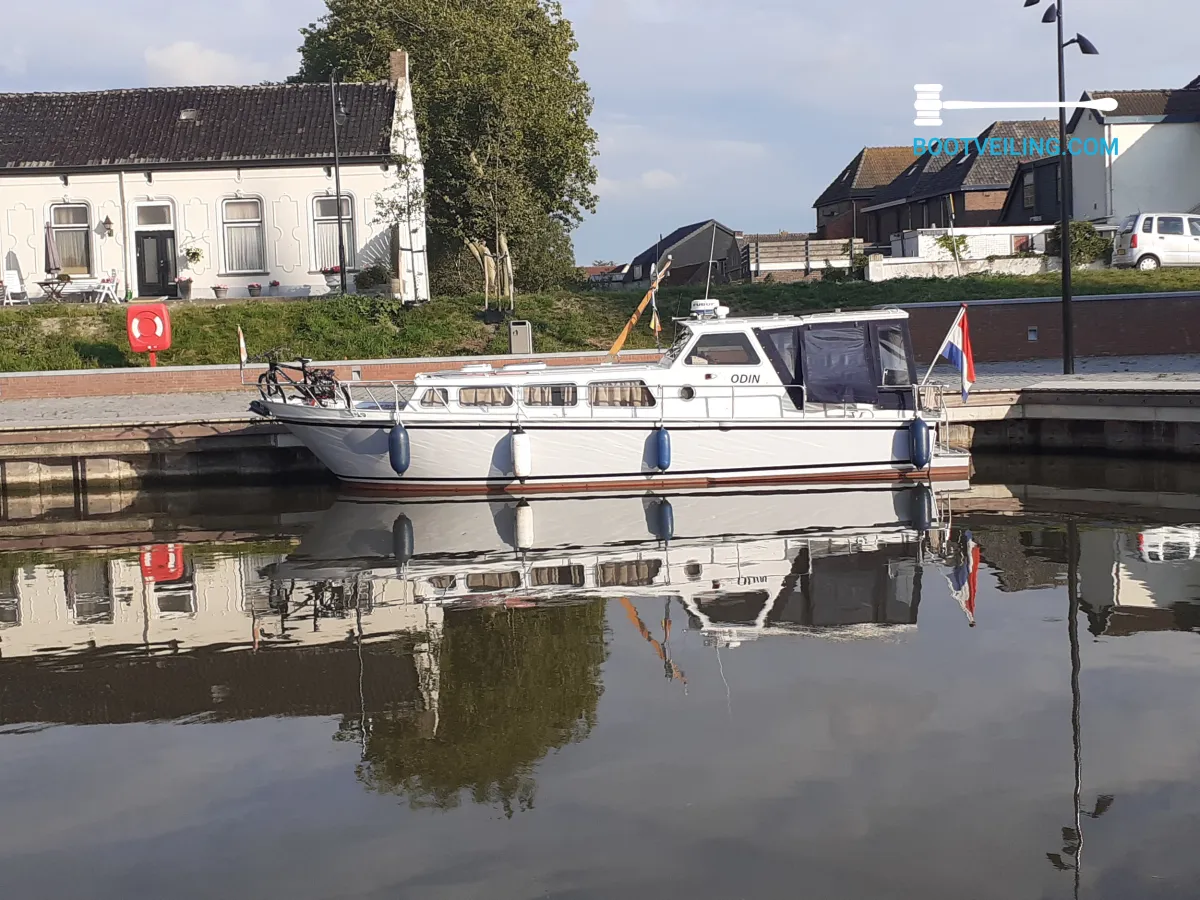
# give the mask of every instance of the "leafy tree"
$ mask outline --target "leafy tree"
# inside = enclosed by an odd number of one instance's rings
[[[328,14],[303,30],[302,65],[295,80],[324,80],[339,66],[347,79],[369,81],[387,78],[390,50],[402,47],[410,52],[412,87],[427,183],[424,200],[431,230],[467,247],[484,273],[485,287],[511,292],[510,268],[518,283],[531,280],[521,253],[556,227],[555,242],[561,244],[586,211],[595,210],[595,133],[587,123],[594,103],[572,57],[578,46],[571,26],[555,0],[327,0]]]
[[[476,803],[498,805],[511,817],[515,809],[532,809],[536,791],[534,767],[549,751],[586,738],[596,723],[596,709],[601,692],[600,667],[605,657],[603,600],[592,600],[582,604],[512,611],[491,608],[447,611],[441,645],[438,726],[435,735],[423,734],[411,715],[386,713],[371,720],[364,758],[358,769],[359,778],[370,790],[404,796],[413,808],[454,808],[465,795]],[[359,719],[347,717],[334,739],[360,742]]]

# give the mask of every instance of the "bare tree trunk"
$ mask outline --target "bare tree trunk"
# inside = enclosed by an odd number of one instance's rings
[[[500,296],[508,299],[511,309],[514,305],[514,283],[512,262],[506,235],[504,232],[499,232],[497,240],[500,266]]]

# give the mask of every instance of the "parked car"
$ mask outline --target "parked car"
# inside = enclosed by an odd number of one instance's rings
[[[1142,270],[1152,270],[1164,266],[1200,266],[1200,215],[1185,213],[1142,213],[1125,218],[1120,225],[1114,247],[1113,265],[1120,268],[1135,267]]]
[[[1192,528],[1163,527],[1149,530],[1138,534],[1138,551],[1145,562],[1174,562],[1195,560],[1200,552],[1200,530]]]

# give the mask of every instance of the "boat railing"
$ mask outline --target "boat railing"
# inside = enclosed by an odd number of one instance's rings
[[[783,386],[754,384],[698,385],[645,385],[654,404],[638,405],[593,405],[588,396],[589,384],[578,384],[577,404],[570,406],[527,406],[521,390],[523,383],[499,384],[511,390],[512,402],[506,406],[471,406],[470,412],[499,419],[503,417],[521,421],[573,418],[604,419],[614,418],[661,419],[668,404],[674,407],[674,414],[694,407],[697,418],[722,420],[738,418],[787,419],[798,417],[852,419],[871,418],[880,413],[895,415],[896,410],[880,408],[874,404],[849,402],[817,403],[810,401],[806,385]],[[333,377],[332,371],[310,368],[306,359],[295,365],[273,364],[258,382],[264,399],[343,408],[351,414],[364,417],[377,412],[402,413],[414,400],[418,389],[415,380],[342,381]],[[947,422],[946,384],[911,384],[911,407],[942,426]],[[446,410],[458,407],[452,392],[461,385],[430,385],[427,389],[448,391]],[[944,426],[937,429],[939,445],[949,439]],[[428,412],[437,412],[439,407],[430,407]],[[618,380],[609,375],[604,380]]]

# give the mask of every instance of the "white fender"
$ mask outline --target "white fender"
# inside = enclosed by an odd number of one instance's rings
[[[511,447],[513,463],[513,470],[515,477],[522,481],[532,475],[532,455],[530,438],[529,434],[521,430],[516,430],[511,435]]]
[[[526,502],[522,501],[515,510],[516,526],[516,544],[518,550],[528,550],[534,546],[534,521],[532,507]]]

